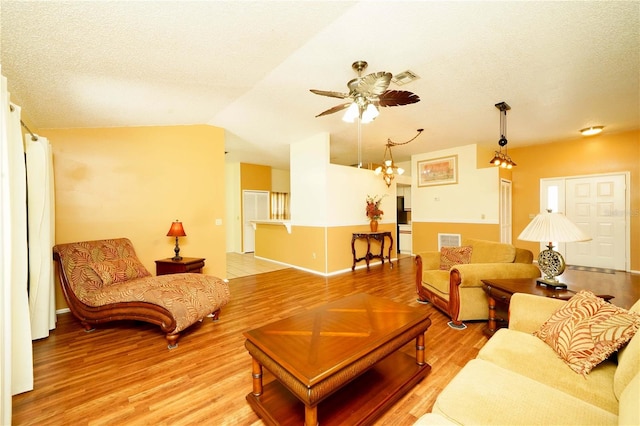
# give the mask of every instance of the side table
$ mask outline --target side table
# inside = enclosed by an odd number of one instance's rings
[[[380,232],[367,232],[353,233],[352,236],[351,245],[353,260],[352,271],[355,270],[356,263],[365,259],[368,271],[370,260],[376,258],[380,258],[383,265],[385,258],[389,260],[389,262],[392,268],[391,255],[393,244],[393,240],[392,233],[388,231],[382,231]],[[365,239],[367,243],[367,251],[363,257],[356,258],[355,241],[359,239]],[[371,254],[371,241],[372,239],[380,242],[380,254]],[[387,256],[384,255],[385,237],[389,237],[390,243]]]
[[[596,292],[594,289],[586,288],[576,288],[554,289],[541,286],[536,283],[537,278],[518,278],[514,279],[482,279],[483,289],[488,296],[488,321],[487,326],[483,329],[483,333],[490,337],[500,328],[508,327],[508,315],[510,300],[511,296],[515,293],[523,293],[565,300],[569,299],[581,290],[590,290]],[[605,294],[596,295],[608,301],[614,298],[614,296]]]
[[[181,273],[202,273],[202,269],[205,264],[205,258],[196,258],[184,257],[180,260],[175,261],[169,258],[154,261],[156,264],[156,275],[174,274]]]

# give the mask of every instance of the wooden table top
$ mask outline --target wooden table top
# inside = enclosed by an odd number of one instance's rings
[[[244,333],[247,339],[307,386],[311,386],[326,378],[419,324],[425,324],[425,331],[430,323],[429,314],[426,310],[401,304],[385,299],[362,293],[344,298],[301,314],[290,317]]]
[[[601,294],[595,289],[583,286],[567,284],[569,288],[563,289],[553,289],[537,284],[537,278],[516,278],[514,279],[484,279],[481,281],[485,284],[510,293],[523,293],[566,300],[572,297],[581,290],[588,290],[592,291],[599,297],[609,300],[615,296],[605,294]]]

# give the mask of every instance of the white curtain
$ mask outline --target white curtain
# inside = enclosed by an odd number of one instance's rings
[[[52,257],[52,249],[55,241],[54,226],[54,204],[53,167],[51,147],[47,139],[41,136],[33,137],[25,134],[28,210],[29,281],[29,302],[32,339],[44,338],[49,336],[49,331],[55,328],[56,318],[55,307],[54,267]]]
[[[11,424],[12,405],[11,400],[12,395],[33,389],[33,361],[28,297],[27,292],[27,223],[26,200],[26,176],[23,146],[20,125],[20,108],[16,106],[11,109],[6,77],[0,75],[0,236],[0,304],[2,308],[0,315],[0,424]]]

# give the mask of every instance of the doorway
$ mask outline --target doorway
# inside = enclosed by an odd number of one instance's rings
[[[629,225],[626,214],[630,196],[626,190],[629,177],[628,172],[619,174],[593,175],[547,179],[541,179],[540,192],[540,210],[550,209],[555,212],[564,212],[566,216],[593,239],[589,241],[573,243],[558,243],[556,248],[565,258],[567,265],[584,266],[620,270],[628,270],[630,246]]]
[[[251,222],[255,220],[269,220],[269,191],[253,191],[243,190],[243,203],[242,207],[243,215],[243,245],[242,249],[243,253],[254,252],[255,250],[255,230]]]

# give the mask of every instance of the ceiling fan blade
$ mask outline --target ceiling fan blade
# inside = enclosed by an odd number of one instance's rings
[[[325,91],[313,89],[310,89],[311,92],[319,95],[331,97],[343,99],[349,97],[349,94],[331,91]]]
[[[322,116],[327,115],[338,112],[347,108],[353,103],[350,102],[348,103],[347,103],[335,106],[317,115],[316,114],[316,118]]]
[[[391,90],[387,90],[379,96],[379,105],[384,107],[391,106],[398,106],[410,104],[419,102],[420,100],[419,96],[411,92],[405,91]]]
[[[379,72],[375,73],[369,74],[359,79],[357,86],[355,91],[367,97],[374,97],[383,94],[387,89],[391,81],[392,74],[387,72]]]

